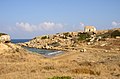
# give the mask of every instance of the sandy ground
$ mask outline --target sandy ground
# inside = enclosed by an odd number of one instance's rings
[[[66,53],[50,58],[46,58],[41,55],[37,54],[30,53],[30,52],[20,47],[20,46],[9,43],[7,44],[0,43],[0,79],[46,79],[50,78],[54,76],[69,76],[75,79],[120,79],[120,39],[109,39],[106,41],[101,41],[96,43],[92,45],[89,45],[83,44],[75,48],[77,49],[73,50],[69,50],[64,52]],[[87,50],[84,52],[80,52],[80,49],[83,48]],[[104,44],[106,45],[101,45]]]

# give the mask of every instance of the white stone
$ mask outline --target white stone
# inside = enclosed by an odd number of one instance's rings
[[[86,52],[88,50],[84,49],[81,49],[80,52]]]
[[[107,44],[102,44],[99,46],[105,46]]]
[[[4,35],[0,36],[0,42],[7,42],[11,40],[9,35]]]

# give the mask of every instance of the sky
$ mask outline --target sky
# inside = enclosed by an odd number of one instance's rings
[[[85,25],[86,26],[89,25],[94,26],[98,29],[96,30],[107,29],[116,28],[120,28],[120,0],[0,0],[0,32],[9,34],[10,35],[12,39],[29,39],[33,38],[37,36],[49,34],[53,34],[61,32],[76,31],[83,30]]]

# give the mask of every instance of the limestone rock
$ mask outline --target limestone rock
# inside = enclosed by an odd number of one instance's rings
[[[87,45],[90,45],[92,43],[88,42]]]
[[[80,52],[86,52],[88,50],[84,49],[81,49]]]
[[[6,34],[1,34],[0,37],[0,42],[4,43],[9,42],[11,41],[10,36]]]
[[[105,46],[107,44],[103,43],[105,44],[101,44],[100,46]]]
[[[116,36],[117,39],[120,39],[120,36]]]

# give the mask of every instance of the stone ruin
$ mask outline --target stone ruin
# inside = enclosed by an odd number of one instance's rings
[[[93,26],[85,26],[84,28],[84,32],[92,32],[96,33],[96,28]]]

